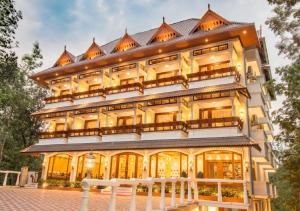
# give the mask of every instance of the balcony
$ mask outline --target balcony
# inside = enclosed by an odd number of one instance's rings
[[[189,138],[211,137],[218,137],[235,136],[239,136],[241,135],[241,131],[243,127],[243,123],[241,119],[238,117],[226,117],[224,118],[215,118],[207,119],[191,120],[187,121],[189,132]]]
[[[267,142],[263,142],[265,143],[260,143],[259,145],[261,149],[261,151],[256,150],[258,149],[252,148],[251,151],[252,149],[252,153],[253,159],[257,162],[268,162],[272,161],[270,159],[270,154],[269,149],[270,147]]]
[[[140,139],[141,129],[141,125],[121,125],[123,126],[119,126],[105,127],[101,128],[102,132],[102,136],[103,136],[102,140],[105,142],[122,141],[129,141],[138,140]]]
[[[97,89],[93,90],[90,90],[82,92],[78,92],[73,94],[74,104],[90,103],[95,102],[102,100],[104,100],[104,90],[102,89]]]
[[[101,129],[99,128],[86,128],[84,129],[77,129],[69,130],[68,133],[68,143],[85,143],[98,142],[100,141],[101,133]],[[87,138],[88,136],[88,140]]]
[[[137,82],[135,83],[134,83],[122,85],[111,87],[106,88],[105,91],[107,96],[106,99],[109,100],[119,99],[124,98],[133,97],[141,95],[144,91],[144,88],[142,84],[138,82]]]
[[[65,140],[68,136],[68,132],[66,131],[55,131],[51,132],[40,132],[39,135],[39,139],[40,139],[38,144],[64,144],[65,142]]]
[[[217,69],[203,72],[199,72],[193,73],[187,75],[190,86],[190,88],[198,88],[208,86],[218,85],[223,84],[232,83],[240,81],[240,75],[238,71],[237,71],[235,67],[227,67],[225,68]]]
[[[144,81],[143,83],[145,90],[145,95],[154,94],[160,93],[167,92],[182,90],[188,87],[188,83],[187,79],[183,76],[182,75],[179,75],[175,76],[152,80]]]
[[[165,139],[184,138],[186,137],[187,129],[188,128],[186,123],[182,121],[175,121],[173,122],[151,123],[143,124],[142,127],[142,140]]]
[[[254,195],[257,197],[261,197],[266,198],[272,196],[270,195],[274,195],[273,193],[273,189],[272,184],[268,183],[270,182],[262,181],[253,181],[254,191]]]
[[[47,109],[57,107],[63,107],[68,106],[72,104],[72,94],[65,94],[67,95],[53,96],[45,98],[45,104],[46,102],[45,108]]]

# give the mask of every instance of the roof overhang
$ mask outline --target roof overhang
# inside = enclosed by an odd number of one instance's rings
[[[248,138],[244,136],[240,136],[238,137],[231,137],[209,138],[178,139],[153,140],[114,142],[83,143],[81,144],[62,144],[42,145],[36,144],[29,147],[21,151],[22,153],[31,154],[43,153],[58,152],[65,152],[88,151],[96,151],[119,150],[131,150],[154,149],[163,149],[186,148],[193,148],[216,147],[254,147],[260,150],[259,145],[253,142]]]
[[[112,54],[105,55],[91,60],[86,60],[70,64],[60,67],[55,67],[47,69],[43,71],[38,72],[32,75],[31,78],[41,85],[46,85],[46,80],[58,77],[58,76],[72,74],[90,69],[107,67],[116,64],[120,63],[120,61],[125,62],[141,59],[157,55],[160,50],[162,54],[163,53],[168,53],[182,50],[190,48],[201,45],[217,42],[226,40],[234,38],[239,38],[244,48],[248,48],[259,47],[259,41],[256,32],[254,24],[242,24],[244,25],[235,26],[229,29],[225,28],[221,28],[203,33],[196,33],[185,38],[180,37],[176,39],[170,40],[167,42],[156,43],[152,45],[148,45],[128,50],[124,52]],[[208,43],[204,42],[207,38],[209,41]]]

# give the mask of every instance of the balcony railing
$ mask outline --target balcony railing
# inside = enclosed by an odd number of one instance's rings
[[[204,72],[200,72],[192,73],[187,75],[189,81],[198,81],[212,79],[226,77],[231,76],[235,76],[235,80],[238,81],[240,80],[240,75],[236,69],[235,67],[225,67],[227,68],[223,68],[209,71]]]
[[[99,96],[103,96],[104,94],[104,90],[102,89],[96,89],[94,90],[90,90],[82,92],[74,93],[73,96],[74,99],[81,99],[91,97]]]
[[[55,131],[51,132],[40,132],[39,134],[39,138],[41,139],[56,138],[67,138],[68,136],[68,132],[66,131]]]
[[[179,76],[174,76],[166,78],[156,79],[154,80],[144,81],[143,84],[145,88],[152,88],[171,85],[177,84],[181,84],[187,87],[188,83],[187,79],[183,76],[181,75],[177,75]]]
[[[68,136],[70,137],[87,136],[99,136],[101,135],[101,131],[100,128],[88,128],[86,129],[79,129],[69,130],[68,132]]]
[[[72,101],[72,94],[67,94],[65,95],[57,96],[53,96],[45,98],[45,100],[46,104],[52,103],[63,102],[68,101]]]
[[[114,87],[109,87],[105,89],[105,91],[107,95],[112,94],[121,93],[123,92],[138,91],[142,93],[143,93],[144,88],[142,84],[138,82],[130,84],[116,86]]]
[[[157,123],[153,123],[143,124],[142,127],[142,131],[144,132],[148,132],[165,131],[170,131],[181,130],[186,132],[187,130],[187,124],[185,122],[181,121],[176,121],[174,122],[169,122]]]
[[[243,127],[243,123],[242,120],[238,117],[227,117],[223,118],[215,118],[207,119],[191,120],[187,121],[188,127],[190,129],[194,129],[211,128],[228,127],[232,127],[236,126],[240,129],[244,128]]]
[[[135,133],[140,134],[141,132],[141,125],[125,125],[123,126],[106,127],[101,128],[102,132],[103,135],[107,135],[120,134]]]

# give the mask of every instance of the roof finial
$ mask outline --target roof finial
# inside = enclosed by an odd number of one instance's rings
[[[127,27],[125,27],[125,34],[127,34]]]
[[[210,10],[210,4],[208,4],[208,10]]]
[[[95,37],[93,37],[93,43],[95,43]]]
[[[64,51],[66,51],[66,45],[64,45]]]
[[[163,15],[163,23],[165,23],[165,17]]]

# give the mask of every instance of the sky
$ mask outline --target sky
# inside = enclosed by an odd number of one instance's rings
[[[265,24],[266,19],[272,16],[272,7],[268,5],[267,0],[15,0],[17,9],[21,10],[23,14],[23,20],[19,21],[19,26],[16,37],[19,42],[19,48],[15,50],[19,56],[31,51],[34,42],[38,41],[42,50],[44,64],[41,70],[52,66],[62,52],[65,44],[72,54],[77,55],[84,53],[91,43],[94,36],[97,43],[101,45],[118,38],[124,34],[125,28],[127,28],[129,34],[131,34],[160,26],[164,15],[168,24],[190,18],[200,18],[206,12],[208,3],[211,5],[211,9],[227,19],[232,21],[247,22],[254,22],[257,28],[261,25],[263,34],[266,38],[270,62],[273,73],[273,78],[278,81],[278,76],[274,74],[275,67],[282,66],[288,62],[283,56],[278,56],[278,52],[275,45],[278,40]],[[277,101],[272,103],[274,109],[281,107],[282,98],[279,97]]]

